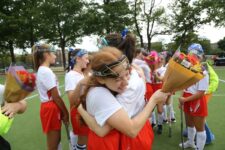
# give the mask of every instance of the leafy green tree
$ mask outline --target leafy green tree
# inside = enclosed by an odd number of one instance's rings
[[[176,46],[177,48],[180,44],[181,45],[181,49],[185,49],[186,48],[188,43],[192,43],[190,42],[195,38],[196,31],[200,26],[209,22],[211,20],[206,17],[202,17],[204,10],[201,9],[201,6],[199,2],[198,1],[184,0],[175,0],[170,6],[173,11],[172,15],[171,16],[171,28],[175,34],[174,39],[176,42]],[[193,36],[195,36],[194,37],[190,37]]]
[[[40,29],[41,31],[41,36],[43,39],[47,39],[48,41],[59,45],[62,51],[63,61],[63,66],[65,69],[66,65],[65,52],[65,47],[70,45],[74,45],[74,44],[83,34],[83,20],[87,18],[83,18],[84,11],[82,11],[86,8],[82,7],[85,5],[79,0],[66,0],[68,1],[60,0],[47,0],[49,1],[44,1],[40,6],[40,11],[42,20]]]
[[[19,31],[19,25],[21,22],[20,18],[19,13],[18,13],[21,7],[21,1],[6,0],[2,0],[0,4],[0,44],[0,48],[6,51],[6,53],[9,53],[11,58],[12,63],[13,62],[17,62],[16,61],[14,53],[14,48],[16,39],[18,39]]]
[[[140,40],[142,48],[144,46],[143,42],[143,38],[142,31],[146,31],[147,44],[147,48],[149,52],[151,49],[152,44],[151,42],[153,37],[157,36],[158,35],[165,35],[170,33],[170,31],[167,24],[167,19],[164,7],[160,6],[160,2],[159,4],[158,1],[154,0],[149,1],[145,0],[135,0],[133,6],[133,11],[134,21],[136,32]],[[159,26],[160,24],[160,28]]]
[[[218,44],[218,48],[219,48],[224,51],[225,51],[225,36],[223,39],[219,40],[217,44]]]
[[[200,0],[198,1],[200,8],[200,9],[205,11],[207,15],[207,17],[209,20],[214,22],[216,26],[225,26],[225,1],[223,0]]]

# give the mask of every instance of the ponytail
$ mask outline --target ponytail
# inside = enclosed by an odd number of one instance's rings
[[[121,51],[122,51],[124,55],[126,55],[128,59],[130,64],[131,64],[133,59],[135,55],[135,49],[136,45],[135,42],[136,44],[135,37],[130,33],[129,33],[124,37],[123,37],[119,34],[108,34],[110,35],[106,36],[106,40],[107,40],[109,46],[112,46],[117,48]]]

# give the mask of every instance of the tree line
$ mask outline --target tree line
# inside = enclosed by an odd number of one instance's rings
[[[201,43],[208,53],[211,53],[210,40],[199,38],[197,34],[198,29],[203,25],[208,24],[214,24],[215,26],[224,27],[225,25],[225,9],[224,0],[194,0],[175,0],[166,6],[163,5],[163,1],[155,0],[104,0],[100,1],[90,0],[1,0],[0,5],[0,52],[1,62],[8,60],[8,56],[10,56],[12,62],[16,62],[16,60],[14,52],[15,48],[20,48],[25,52],[27,48],[31,48],[38,40],[45,40],[51,43],[56,44],[61,48],[64,67],[65,68],[65,46],[71,46],[80,41],[83,36],[94,34],[103,35],[112,32],[117,32],[121,31],[126,27],[131,31],[137,35],[137,40],[140,47],[146,47],[147,50],[151,50],[154,46],[152,43],[152,38],[159,35],[173,35],[173,41],[165,46],[168,49],[174,49],[181,45],[181,49],[185,49],[190,42],[197,41]],[[225,50],[225,38],[218,43],[220,50]],[[145,46],[144,39],[147,38],[147,43]]]

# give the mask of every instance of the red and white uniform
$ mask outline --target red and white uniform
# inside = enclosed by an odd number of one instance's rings
[[[140,77],[135,69],[132,69],[130,78],[127,89],[121,94],[117,95],[116,97],[118,101],[123,107],[127,112],[130,118],[132,118],[142,111],[145,105],[145,96],[144,98],[145,92],[145,84],[144,80]],[[151,150],[154,137],[154,134],[151,126],[148,120],[147,119],[146,123],[139,133],[135,138],[131,138],[126,135],[122,134],[121,135],[121,140],[120,149],[123,150],[128,150],[126,149],[133,150],[139,149],[146,150]]]
[[[137,71],[133,69],[131,75],[127,89],[123,93],[116,96],[116,97],[107,89],[103,87],[94,87],[88,92],[86,101],[88,113],[94,117],[99,125],[103,126],[109,117],[117,111],[123,107],[131,118],[138,114],[141,110],[142,111],[145,105],[144,95],[145,91],[145,83],[143,79],[138,75]],[[151,150],[151,148],[154,136],[152,129],[148,120],[142,129],[139,133],[135,138],[131,138],[125,135],[114,129],[108,134],[102,138],[98,137],[94,132],[90,131],[88,137],[88,149],[94,150],[101,149],[107,149],[112,150],[119,149],[123,150],[127,149],[134,150],[140,148],[144,150]]]
[[[103,126],[110,117],[112,115],[120,109],[122,108],[121,104],[119,104],[119,103],[115,97],[109,90],[103,87],[95,87],[90,89],[87,95],[86,102],[86,107],[89,114],[94,117],[97,122],[100,126]],[[90,150],[99,150],[103,149],[112,150],[117,150],[119,149],[120,137],[120,132],[114,129],[104,137],[100,137],[96,135],[93,131],[90,130],[88,136],[88,145],[87,149]]]
[[[156,78],[154,74],[153,76],[153,72],[150,73],[151,81],[150,81],[153,91],[153,93],[157,91],[157,90],[162,88],[162,81],[161,81],[157,79]],[[155,73],[159,76],[164,76],[164,74],[166,69],[163,65],[162,67],[156,69],[154,72]]]
[[[185,102],[184,105],[184,112],[185,112],[190,115],[195,116],[199,116],[203,117],[208,115],[207,104],[206,97],[204,96],[200,98],[192,101]],[[188,97],[195,94],[199,91],[206,91],[208,88],[209,83],[209,79],[208,72],[207,74],[205,70],[205,77],[202,79],[197,83],[193,85],[185,90],[184,89],[183,97]]]
[[[58,81],[55,74],[53,72],[50,68],[44,66],[40,66],[38,70],[37,75],[36,83],[38,92],[40,97],[41,103],[40,115],[42,126],[43,131],[44,133],[48,133],[48,131],[55,130],[60,130],[61,128],[61,112],[59,108],[52,98],[50,91],[52,88],[57,87],[59,93],[60,95],[60,92],[58,88]]]
[[[148,101],[152,95],[153,94],[153,90],[151,85],[150,72],[151,72],[150,68],[146,62],[142,60],[138,59],[134,59],[133,62],[133,63],[137,65],[141,68],[142,68],[143,71],[145,76],[146,82],[146,86],[145,99]]]
[[[79,135],[84,135],[82,136],[88,135],[89,128],[85,125],[80,124],[79,117],[80,119],[80,115],[75,107],[73,107],[70,111],[70,116],[71,122],[73,129],[74,134]],[[80,80],[82,80],[84,77],[84,75],[80,73],[73,70],[72,70],[68,72],[65,77],[65,90],[66,92],[71,91],[73,91],[76,87]]]

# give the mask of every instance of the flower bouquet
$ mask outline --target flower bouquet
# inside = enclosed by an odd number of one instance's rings
[[[34,74],[29,72],[25,70],[23,66],[10,66],[8,71],[6,75],[6,79],[4,95],[4,100],[9,103],[12,102],[17,102],[24,99],[25,98],[33,91],[35,90],[36,82],[36,78]]]
[[[178,50],[170,60],[168,64],[168,66],[164,76],[162,90],[164,92],[173,92],[185,89],[189,87],[194,84],[200,80],[204,77],[203,72],[204,69],[201,64],[199,60],[195,55],[191,54],[185,55],[187,54],[182,53],[179,51]]]

